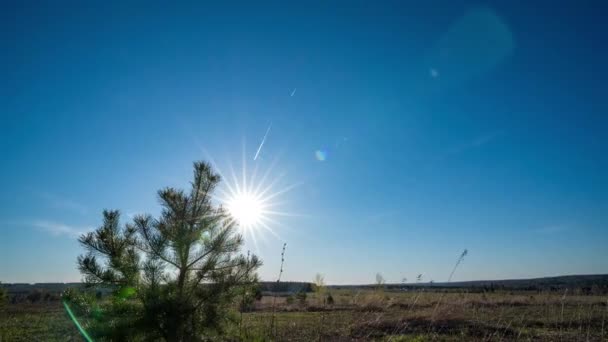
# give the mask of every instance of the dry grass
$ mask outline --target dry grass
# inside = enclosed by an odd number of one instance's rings
[[[277,297],[276,339],[288,341],[335,340],[400,340],[415,339],[419,340],[498,341],[526,340],[567,341],[605,341],[608,337],[602,328],[605,324],[606,298],[601,296],[571,296],[564,299],[557,293],[496,293],[490,294],[468,293],[396,292],[340,290],[333,293],[336,305],[330,306],[286,304],[285,298]],[[268,297],[257,303],[256,312],[246,315],[245,328],[253,331],[264,322],[268,309]],[[307,302],[319,303],[313,295]]]
[[[607,300],[605,296],[563,296],[558,293],[469,293],[397,292],[362,290],[332,290],[335,305],[328,306],[315,294],[309,294],[306,305],[296,303],[288,304],[285,297],[265,297],[255,304],[255,311],[244,314],[241,330],[229,339],[254,341],[269,340],[268,333],[274,305],[275,309],[273,340],[279,341],[520,341],[608,341]],[[58,303],[8,305],[0,314],[0,335],[3,341],[61,341],[78,340],[77,332]]]

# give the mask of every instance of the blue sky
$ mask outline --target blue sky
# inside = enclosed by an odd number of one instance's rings
[[[256,6],[235,3],[220,7],[159,4],[138,5],[4,5],[0,15],[0,154],[0,282],[79,281],[75,258],[82,252],[74,236],[99,225],[102,208],[118,208],[125,214],[159,212],[156,191],[165,186],[186,187],[194,160],[213,158],[221,171],[242,170],[244,154],[249,177],[255,167],[274,181],[273,190],[291,189],[277,196],[275,209],[292,215],[273,217],[272,228],[279,237],[258,231],[256,247],[248,237],[246,247],[258,252],[265,263],[259,275],[271,281],[278,273],[282,243],[287,242],[284,280],[311,280],[318,271],[331,283],[371,283],[379,271],[391,283],[423,273],[425,280],[445,281],[463,248],[470,252],[455,274],[454,280],[513,278],[608,272],[608,161],[606,84],[608,52],[600,2],[562,5],[542,1],[531,8],[509,1],[490,3],[452,1],[443,3],[343,2],[296,5],[283,2]],[[272,125],[258,159],[252,160],[268,126]]]

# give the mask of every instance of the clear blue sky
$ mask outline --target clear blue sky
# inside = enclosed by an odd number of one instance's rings
[[[125,214],[159,211],[156,191],[163,186],[187,186],[193,161],[212,156],[221,170],[241,170],[244,151],[248,169],[268,170],[276,191],[297,183],[296,187],[278,196],[277,210],[295,215],[274,217],[273,229],[281,238],[259,233],[257,249],[265,263],[260,272],[262,279],[276,279],[282,243],[287,242],[284,280],[311,280],[318,271],[331,283],[370,283],[379,271],[391,283],[423,273],[425,280],[445,281],[463,248],[471,251],[454,276],[456,280],[532,277],[567,274],[608,273],[608,133],[606,8],[582,2],[558,5],[554,1],[540,2],[529,8],[508,0],[479,7],[479,2],[446,1],[442,3],[346,1],[300,5],[285,1],[261,6],[232,3],[223,7],[148,4],[144,6],[102,5],[3,5],[0,14],[0,156],[0,282],[79,281],[75,258],[82,252],[74,235],[99,224],[103,207],[119,209]],[[269,124],[273,124],[257,161],[252,159]],[[248,238],[247,248],[256,249]]]

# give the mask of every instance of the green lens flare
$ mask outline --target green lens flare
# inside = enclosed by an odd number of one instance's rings
[[[136,292],[136,289],[133,287],[124,287],[119,291],[118,296],[119,298],[124,299],[128,299],[133,296]]]
[[[70,318],[74,323],[80,332],[87,342],[93,342],[92,338],[91,338],[78,321],[66,301],[63,301],[63,304]]]

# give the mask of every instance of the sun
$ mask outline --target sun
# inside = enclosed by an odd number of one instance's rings
[[[300,185],[301,183],[288,183],[283,178],[286,172],[274,173],[272,168],[277,164],[278,158],[267,164],[260,159],[254,160],[252,169],[247,169],[247,159],[245,155],[245,149],[243,149],[243,156],[242,163],[235,168],[229,159],[225,168],[220,167],[210,155],[205,156],[217,171],[222,180],[221,185],[213,196],[214,201],[223,209],[230,224],[234,224],[238,230],[247,240],[252,242],[254,249],[259,251],[258,246],[258,237],[265,241],[267,233],[278,239],[283,240],[278,231],[289,229],[288,217],[302,216],[291,212],[284,211],[286,201],[282,199],[284,195]]]
[[[240,192],[235,194],[227,200],[226,207],[231,216],[244,228],[250,228],[258,225],[262,222],[264,213],[264,204],[261,198],[252,193],[244,192]]]

